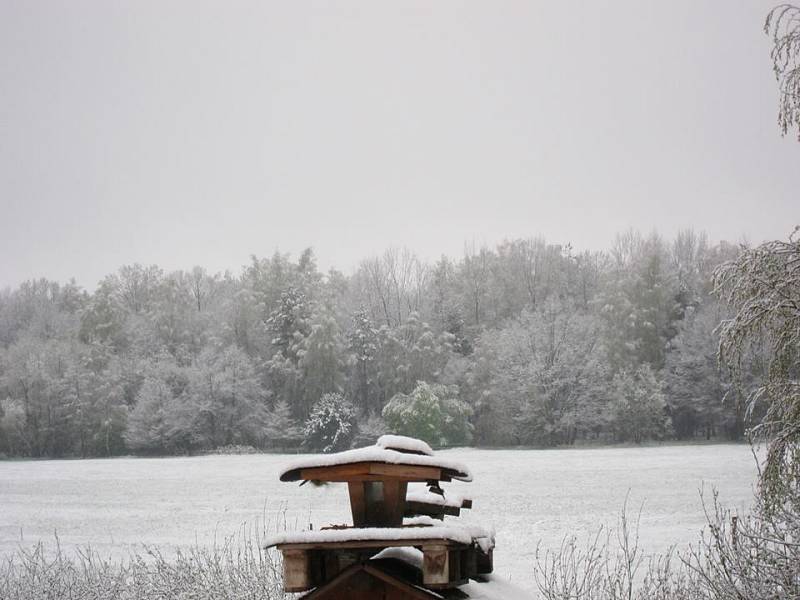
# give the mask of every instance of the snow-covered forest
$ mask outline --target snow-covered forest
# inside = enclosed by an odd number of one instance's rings
[[[542,446],[676,439],[738,439],[745,425],[732,397],[722,402],[730,385],[717,366],[717,326],[725,314],[712,292],[712,271],[741,251],[736,243],[710,243],[704,235],[685,230],[672,239],[630,231],[617,236],[606,252],[581,252],[537,238],[507,241],[494,247],[467,247],[462,257],[426,263],[407,250],[391,250],[365,261],[349,276],[337,271],[321,272],[310,249],[295,258],[280,254],[251,260],[239,273],[210,274],[200,267],[169,273],[156,266],[125,265],[91,292],[73,283],[33,280],[0,293],[0,453],[10,456],[101,456],[135,452],[164,454],[208,451],[233,446],[273,449],[331,450],[368,442],[387,429],[421,437],[437,445]]]

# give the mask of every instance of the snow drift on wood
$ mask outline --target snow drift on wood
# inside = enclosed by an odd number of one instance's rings
[[[367,462],[374,462],[390,464],[433,467],[447,470],[452,478],[467,482],[472,481],[472,475],[468,468],[463,464],[434,456],[411,454],[388,449],[377,446],[372,446],[331,454],[311,455],[295,461],[282,471],[280,475],[280,481],[295,481],[301,479],[300,472],[303,469],[334,466]]]
[[[386,449],[395,450],[407,453],[433,456],[434,452],[428,444],[421,440],[405,436],[387,434],[380,437],[376,442],[376,446]]]
[[[402,542],[443,539],[466,545],[477,543],[485,552],[494,547],[494,534],[479,527],[455,525],[437,525],[439,526],[382,527],[327,529],[296,532],[287,532],[270,537],[265,540],[265,547],[288,544],[312,544],[366,541],[397,541],[401,547]]]
[[[406,500],[410,502],[416,502],[456,508],[462,508],[465,501],[471,499],[449,490],[444,490],[444,495],[440,495],[432,492],[424,485],[419,485],[409,484]]]

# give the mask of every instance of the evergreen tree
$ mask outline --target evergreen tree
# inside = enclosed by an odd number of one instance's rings
[[[467,444],[471,441],[472,429],[469,420],[471,413],[469,406],[457,398],[457,389],[452,386],[437,385],[419,381],[411,393],[395,395],[383,409],[383,417],[388,430],[397,434],[418,438],[436,446],[446,446]]]
[[[611,408],[612,423],[617,441],[631,441],[638,444],[651,439],[661,440],[669,433],[669,422],[665,411],[666,404],[661,385],[649,365],[642,365],[632,372],[621,371],[615,375],[611,388]]]
[[[308,448],[321,451],[327,453],[340,451],[349,447],[356,432],[356,412],[351,403],[341,393],[327,393],[314,405],[304,427],[305,443]]]

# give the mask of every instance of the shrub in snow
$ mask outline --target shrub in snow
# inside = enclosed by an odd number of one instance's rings
[[[437,385],[419,381],[411,394],[396,394],[383,409],[383,416],[389,430],[395,433],[420,439],[436,446],[467,444],[471,441],[471,426],[468,419],[472,412],[467,404],[457,399],[457,389],[453,386]]]
[[[632,441],[638,444],[647,439],[663,439],[669,431],[669,420],[665,412],[666,403],[660,384],[652,370],[647,365],[643,365],[633,372],[622,371],[614,377],[611,390],[612,402],[611,408],[614,429],[618,441]]]
[[[313,407],[309,417],[305,424],[305,445],[314,450],[320,450],[325,453],[338,451],[348,448],[356,432],[356,415],[353,405],[339,393],[327,393]]]

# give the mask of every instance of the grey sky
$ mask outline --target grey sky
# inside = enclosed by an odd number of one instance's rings
[[[582,248],[605,248],[623,228],[658,229],[666,235],[688,226],[728,240],[785,237],[800,220],[800,142],[780,137],[776,124],[777,94],[762,20],[773,1],[479,2],[338,2],[60,1],[0,0],[0,287],[40,275],[65,281],[72,276],[88,288],[126,262],[156,263],[168,270],[201,264],[211,270],[238,269],[250,256],[314,247],[322,266],[350,271],[360,259],[401,244],[428,258],[460,254],[467,239],[491,244],[508,237],[541,235]]]

